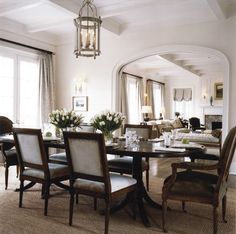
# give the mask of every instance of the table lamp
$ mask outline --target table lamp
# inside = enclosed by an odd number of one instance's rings
[[[151,113],[152,113],[152,107],[150,106],[142,106],[141,111],[141,113],[143,113],[145,117],[144,118],[145,123],[146,122],[150,120],[149,119],[148,114]]]

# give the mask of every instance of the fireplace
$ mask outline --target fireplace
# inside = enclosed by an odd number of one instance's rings
[[[222,129],[222,115],[205,115],[205,123],[206,129],[211,129],[220,128],[220,125]]]

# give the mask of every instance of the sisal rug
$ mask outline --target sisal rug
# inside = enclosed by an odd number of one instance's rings
[[[51,186],[51,198],[49,199],[48,214],[47,218],[43,214],[44,201],[40,197],[40,186],[36,186],[24,193],[23,202],[23,208],[18,208],[19,193],[13,190],[19,185],[19,181],[12,175],[9,181],[9,189],[4,191],[4,171],[1,166],[0,173],[0,234],[43,234],[52,233],[75,234],[82,233],[101,234],[104,230],[104,216],[100,216],[99,211],[93,211],[93,200],[85,196],[80,196],[79,205],[75,205],[73,223],[72,227],[68,225],[69,201],[69,194],[55,186]],[[167,212],[167,225],[168,233],[173,234],[177,233],[186,234],[190,234],[212,233],[212,207],[205,205],[186,203],[187,213],[182,212],[180,203],[170,201],[168,206],[172,209]],[[153,208],[146,204],[145,207],[147,211],[152,227],[148,228],[144,227],[139,216],[133,221],[129,207],[111,215],[110,220],[109,233],[120,234],[135,234],[162,233],[161,224],[161,211]],[[224,224],[221,218],[221,209],[219,209],[219,216],[218,233],[226,234],[235,234],[236,210],[236,189],[228,189],[227,217],[228,223]],[[163,180],[156,177],[151,177],[151,181],[150,196],[156,201],[161,202],[161,189]],[[100,200],[97,208],[102,209],[104,204]],[[10,173],[14,173],[12,170]]]

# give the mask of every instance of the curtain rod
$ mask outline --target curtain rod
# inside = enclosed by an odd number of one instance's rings
[[[165,83],[157,81],[151,79],[147,79],[147,83],[149,81],[155,82],[159,84],[165,85]]]
[[[131,73],[123,72],[125,74],[136,77],[136,78],[143,79],[143,77],[132,74]]]
[[[1,38],[0,37],[0,41],[1,41],[13,44],[20,46],[22,46],[30,49],[37,50],[43,52],[45,52],[49,54],[55,55],[56,54],[51,51],[44,50],[39,48],[27,45],[17,42],[16,42],[9,40]]]

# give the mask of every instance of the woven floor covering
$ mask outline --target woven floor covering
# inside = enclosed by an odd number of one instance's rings
[[[45,234],[50,233],[61,234],[85,233],[100,234],[104,232],[104,217],[98,213],[104,206],[103,200],[98,202],[98,211],[93,211],[93,200],[85,196],[80,196],[79,205],[75,205],[74,213],[73,226],[68,226],[69,204],[69,193],[55,186],[51,186],[51,196],[49,200],[48,213],[47,218],[43,214],[44,200],[40,198],[40,186],[35,186],[23,194],[23,208],[18,208],[19,193],[14,191],[19,185],[19,181],[15,176],[15,168],[10,170],[9,186],[8,190],[4,190],[4,168],[1,166],[0,173],[0,234]],[[186,203],[187,214],[181,211],[181,203],[177,202],[169,201],[168,205],[172,209],[167,212],[167,228],[169,234],[175,233],[188,234],[212,233],[212,206],[190,203]],[[110,220],[109,233],[120,234],[135,234],[162,233],[161,224],[161,210],[154,209],[147,204],[145,205],[152,227],[146,228],[142,223],[138,215],[135,221],[131,216],[131,210],[128,206],[124,209],[116,213],[111,215]],[[228,223],[222,223],[221,206],[219,210],[219,216],[218,233],[227,234],[235,234],[236,230],[235,226],[236,220],[236,189],[231,188],[228,190],[227,211],[227,216]],[[161,202],[161,191],[163,179],[155,177],[151,177],[150,195],[156,202]]]

